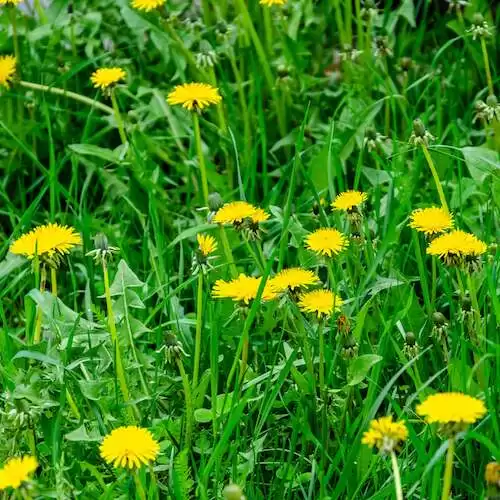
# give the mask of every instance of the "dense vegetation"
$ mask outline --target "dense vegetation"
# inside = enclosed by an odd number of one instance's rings
[[[386,1],[306,0],[167,0],[0,1],[0,468],[0,494],[5,498],[150,498],[345,499],[445,498],[494,498],[500,489],[498,465],[486,465],[500,460],[500,305],[499,295],[500,119],[498,65],[499,10],[486,0],[432,2],[425,0]],[[441,425],[426,423],[424,403],[432,393],[458,392],[475,398],[443,408],[460,415],[437,418]],[[142,447],[146,465],[123,469],[108,458],[119,446]],[[416,209],[438,207],[424,222],[429,227],[451,217],[438,232],[453,237],[439,246],[439,235],[418,227]],[[379,440],[367,432],[374,419],[393,416],[396,435]],[[101,443],[113,429],[135,425],[151,433],[119,434],[116,442]],[[296,286],[277,287],[289,267],[305,270]],[[319,228],[334,228],[319,242],[310,239]],[[208,86],[185,91],[175,86],[193,81]],[[351,206],[337,195],[354,190]],[[35,228],[52,223],[40,232],[18,239]],[[37,462],[8,462],[21,455]],[[100,68],[116,68],[112,74],[93,73]],[[19,484],[13,485],[13,471],[21,472]],[[466,426],[462,420],[479,405]],[[199,91],[208,101],[195,100]]]

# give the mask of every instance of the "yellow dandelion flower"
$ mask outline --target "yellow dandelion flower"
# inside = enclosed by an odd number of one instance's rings
[[[281,6],[285,4],[287,0],[260,0],[259,4],[267,6],[279,5]]]
[[[24,456],[22,457],[15,457],[9,459],[0,471],[0,490],[11,488],[16,489],[20,487],[22,483],[30,479],[30,475],[36,471],[38,464],[36,458],[29,456]]]
[[[393,421],[392,416],[385,416],[370,422],[369,430],[365,432],[362,439],[362,443],[372,447],[377,447],[381,452],[389,453],[399,448],[400,444],[406,440],[408,436],[408,431],[404,422],[405,421]]]
[[[119,82],[125,79],[126,73],[122,68],[118,67],[110,67],[108,68],[101,68],[95,71],[91,76],[91,82],[93,83],[94,87],[103,90],[105,90],[115,85]]]
[[[260,208],[255,208],[253,213],[250,217],[251,221],[256,224],[267,221],[269,219],[270,215],[264,209]]]
[[[431,236],[448,230],[453,228],[453,216],[446,210],[440,207],[429,207],[431,208],[417,209],[411,213],[409,226],[417,231],[425,233],[426,236]]]
[[[289,291],[293,291],[313,285],[319,282],[318,278],[312,271],[301,268],[289,268],[281,271],[271,279],[271,286],[275,293],[283,293]]]
[[[0,56],[0,86],[8,87],[14,76],[16,71],[16,58],[10,54],[6,56]]]
[[[100,453],[102,458],[109,464],[113,464],[114,467],[122,467],[131,469],[140,467],[148,464],[156,459],[159,453],[160,449],[158,442],[154,439],[151,433],[148,429],[142,428],[135,426],[125,426],[115,429],[105,437],[100,447]]]
[[[260,286],[262,277],[251,277],[241,274],[237,278],[227,282],[224,280],[217,280],[214,285],[212,291],[213,298],[230,298],[236,302],[242,302],[247,304],[252,300],[256,298],[258,290]],[[271,286],[270,280],[268,280],[264,287],[261,298],[266,301],[276,298],[276,295]]]
[[[139,10],[148,12],[164,5],[166,0],[132,0],[132,4],[131,2],[132,7]]]
[[[337,210],[350,211],[362,204],[367,198],[367,194],[359,191],[350,190],[339,194],[332,203],[332,208]]]
[[[455,230],[444,234],[434,239],[428,246],[426,252],[427,254],[440,257],[447,265],[456,265],[462,262],[463,258],[474,258],[478,257],[487,251],[487,245],[472,234],[459,230]]]
[[[217,249],[217,242],[213,236],[209,235],[198,234],[197,239],[199,247],[199,250],[204,257],[206,257],[212,253]]]
[[[222,99],[219,93],[218,89],[208,84],[200,83],[188,83],[186,84],[176,86],[173,91],[170,92],[167,98],[167,102],[171,105],[179,104],[189,110],[202,110],[212,104],[218,104]]]
[[[4,5],[8,5],[15,6],[19,5],[23,0],[0,0],[0,6]]]
[[[329,290],[320,289],[304,293],[299,297],[299,306],[302,311],[308,313],[314,313],[320,318],[323,316],[330,316],[334,311],[339,311],[344,301],[336,294]]]
[[[10,248],[10,252],[19,255],[23,255],[29,259],[33,259],[37,255],[42,258],[56,258],[68,253],[74,246],[82,244],[81,238],[74,228],[50,223],[45,225],[39,226],[22,236],[12,243]]]
[[[315,231],[306,237],[306,244],[307,248],[319,254],[330,257],[339,253],[348,245],[348,241],[346,237],[336,229],[328,228],[322,228]]]
[[[428,424],[434,423],[445,424],[471,424],[475,422],[486,414],[486,408],[483,401],[465,394],[459,393],[451,392],[449,393],[440,393],[429,396],[425,401],[416,407],[417,414],[424,417]]]
[[[216,213],[213,218],[213,222],[220,224],[241,224],[245,219],[249,219],[255,216],[257,209],[252,205],[244,201],[237,201],[224,204]]]
[[[496,462],[491,462],[486,465],[485,471],[485,479],[488,484],[493,485],[500,487],[500,463]]]

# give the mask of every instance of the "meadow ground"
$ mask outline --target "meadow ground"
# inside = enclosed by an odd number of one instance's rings
[[[487,0],[406,0],[375,3],[369,0],[115,0],[0,0],[0,499],[56,498],[109,499],[443,499],[500,498],[500,302],[499,298],[500,116],[497,44],[500,10]]]

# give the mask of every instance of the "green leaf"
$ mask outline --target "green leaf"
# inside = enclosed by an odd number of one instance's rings
[[[8,253],[5,258],[5,259],[0,262],[0,279],[4,278],[17,269],[23,266],[27,263],[27,259],[19,255],[11,254],[13,253]]]
[[[95,442],[101,440],[101,436],[96,432],[92,431],[89,433],[83,424],[81,426],[74,430],[68,433],[64,436],[66,440],[70,441],[79,442]]]
[[[120,161],[119,157],[116,152],[109,149],[89,144],[72,144],[68,146],[71,151],[79,155],[84,156],[90,156],[97,157],[106,161],[113,163],[119,163]]]
[[[499,174],[500,172],[500,155],[492,150],[481,147],[464,147],[461,148],[466,164],[473,179],[478,182],[482,182],[488,175]]]
[[[110,288],[111,296],[123,295],[126,288],[131,287],[140,287],[144,286],[144,284],[129,267],[127,263],[122,259],[119,263],[117,268],[117,272],[115,276],[114,280]]]
[[[378,355],[372,354],[368,354],[357,357],[352,363],[349,368],[348,379],[349,381],[347,385],[350,386],[354,386],[360,384],[367,376],[369,371],[373,366],[381,361],[383,357]]]
[[[212,413],[211,409],[201,408],[198,409],[194,411],[194,418],[196,422],[201,423],[208,423],[212,421]]]
[[[56,366],[63,366],[60,360],[48,356],[42,353],[35,351],[22,350],[22,351],[17,352],[13,359],[18,359],[22,358],[34,360],[39,361],[39,362]]]

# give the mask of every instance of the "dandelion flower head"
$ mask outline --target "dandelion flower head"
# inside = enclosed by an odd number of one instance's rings
[[[459,263],[462,258],[469,257],[478,257],[487,251],[487,245],[472,234],[459,230],[455,230],[444,234],[434,239],[428,246],[426,251],[428,255],[438,256],[446,263],[450,265],[455,265]]]
[[[381,451],[387,453],[399,448],[399,445],[407,439],[408,435],[408,431],[404,422],[400,421],[394,422],[392,416],[385,416],[370,422],[369,430],[365,432],[362,439],[362,443],[372,447],[376,447]]]
[[[269,214],[260,208],[257,208],[251,204],[244,201],[237,201],[224,204],[216,213],[213,218],[213,222],[220,224],[231,224],[238,225],[242,223],[247,219],[255,223],[263,222],[269,218]]]
[[[318,318],[325,316],[330,316],[335,311],[339,311],[344,301],[336,294],[329,290],[319,289],[321,290],[315,290],[302,294],[299,299],[299,307],[303,312],[316,314]]]
[[[114,467],[120,467],[132,469],[138,468],[155,460],[159,453],[160,448],[158,443],[153,437],[149,430],[135,426],[126,426],[115,429],[105,437],[100,447],[100,453],[102,458],[109,464],[113,464]]]
[[[91,76],[91,82],[93,83],[94,87],[103,90],[105,90],[115,85],[119,82],[125,79],[126,75],[125,71],[119,67],[110,67],[108,68],[101,68],[95,71]]]
[[[6,56],[0,56],[0,86],[4,86],[4,87],[8,88],[11,81],[15,74],[16,70],[16,58],[10,54]]]
[[[197,241],[199,246],[199,250],[204,257],[207,257],[217,249],[217,242],[213,236],[209,235],[197,234]]]
[[[132,4],[131,2],[132,7],[138,10],[144,11],[148,12],[164,5],[166,0],[132,0]]]
[[[218,104],[222,99],[219,93],[218,89],[208,84],[200,83],[189,83],[176,86],[169,94],[166,101],[171,105],[175,105],[179,104],[190,111],[193,110],[202,110],[212,104]]]
[[[259,4],[267,6],[279,5],[281,6],[285,4],[287,0],[260,0]]]
[[[486,465],[485,471],[485,479],[488,484],[494,485],[500,487],[500,463],[496,462],[491,462]]]
[[[461,393],[452,392],[448,393],[438,393],[430,396],[422,403],[416,407],[417,414],[424,417],[428,424],[434,423],[445,424],[471,424],[475,422],[486,414],[486,408],[482,400]]]
[[[261,277],[251,277],[241,274],[237,278],[230,281],[220,280],[222,279],[216,281],[213,287],[212,292],[213,297],[218,298],[229,298],[236,302],[241,302],[247,304],[252,300],[256,298],[261,282]],[[268,280],[264,286],[261,298],[266,301],[276,298],[276,295],[271,285],[270,279]]]
[[[429,207],[431,208],[417,209],[411,213],[409,226],[417,231],[425,233],[428,236],[432,236],[443,232],[453,228],[453,216],[446,210],[440,207]]]
[[[23,482],[29,480],[31,474],[34,473],[38,466],[37,460],[32,456],[24,456],[22,457],[18,457],[10,458],[0,470],[0,490],[11,488],[16,489],[20,487]]]
[[[4,5],[8,5],[15,6],[20,4],[23,0],[0,0],[0,6]]]
[[[307,248],[321,255],[330,257],[339,253],[348,245],[348,241],[346,237],[336,229],[330,228],[321,228],[308,235],[305,240]]]
[[[72,227],[49,223],[45,225],[39,226],[14,241],[10,248],[10,252],[19,255],[23,255],[29,259],[33,259],[37,255],[43,258],[47,257],[50,258],[61,256],[68,253],[74,246],[82,244],[81,237]]]
[[[307,288],[307,287],[318,283],[318,278],[312,271],[298,267],[294,268],[284,269],[271,279],[271,288],[277,293],[283,293],[289,291],[294,291],[298,289]]]
[[[343,192],[336,196],[335,200],[332,203],[332,208],[337,210],[350,211],[362,204],[367,198],[367,194],[359,191],[349,190],[350,191]]]

